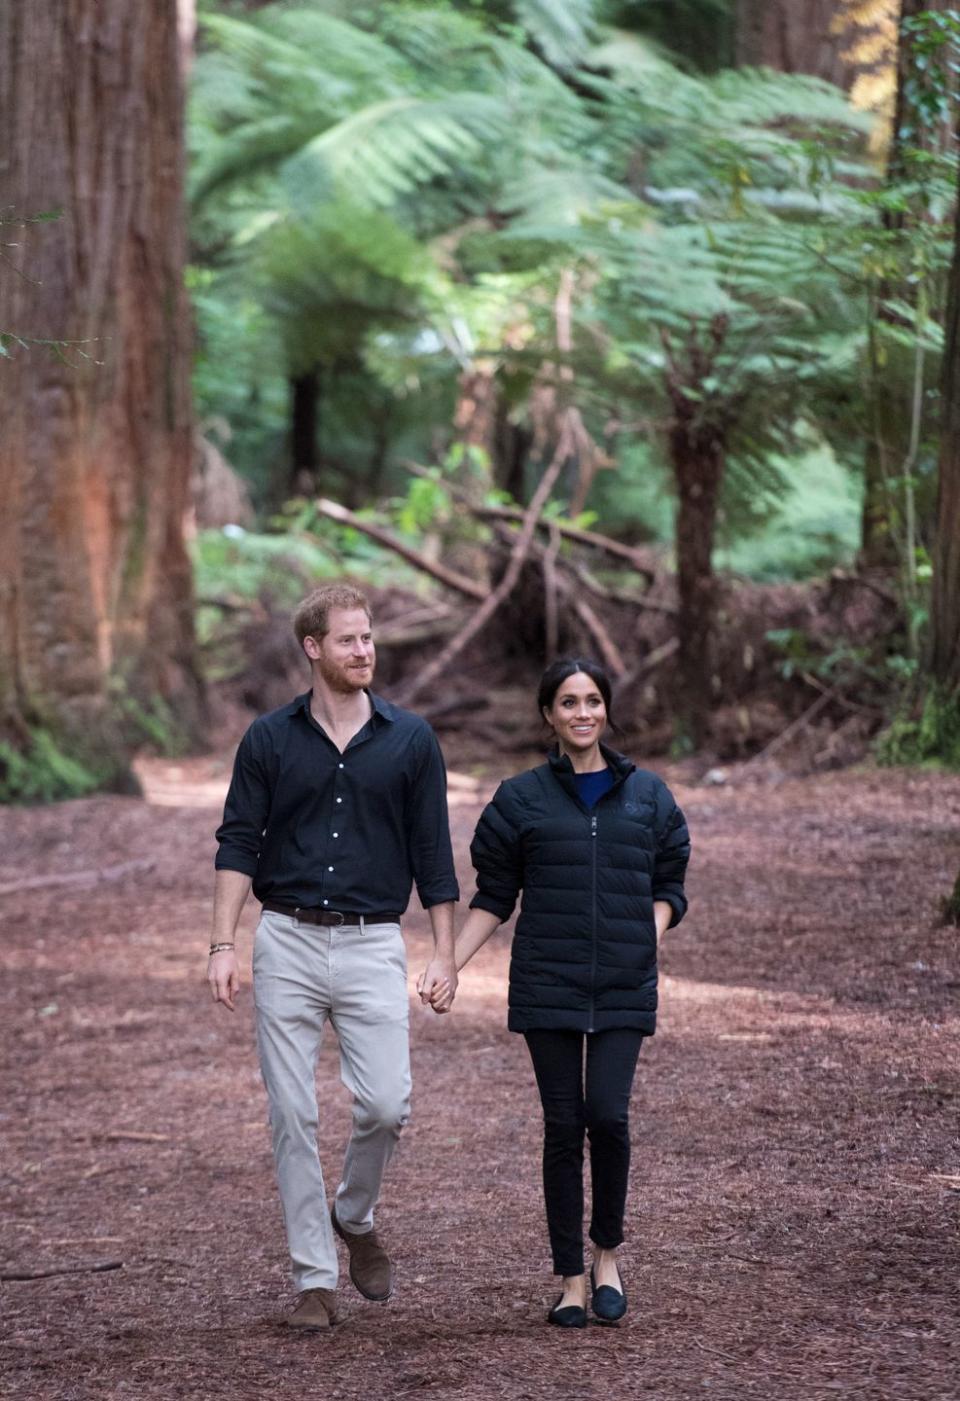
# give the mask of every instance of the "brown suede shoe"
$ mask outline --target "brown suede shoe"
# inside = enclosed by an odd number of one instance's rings
[[[288,1326],[306,1332],[316,1332],[328,1330],[340,1321],[334,1291],[323,1288],[312,1288],[299,1293],[296,1306],[286,1320]]]
[[[388,1255],[380,1243],[374,1230],[361,1234],[346,1232],[336,1218],[335,1208],[331,1206],[331,1219],[334,1230],[347,1245],[349,1254],[349,1272],[351,1280],[360,1293],[370,1301],[382,1302],[390,1298],[393,1291],[393,1267]]]

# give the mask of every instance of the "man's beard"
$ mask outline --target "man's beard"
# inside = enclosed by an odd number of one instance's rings
[[[366,688],[372,676],[373,664],[371,660],[370,670],[336,666],[321,657],[317,659],[321,677],[331,691],[344,695],[352,695]]]

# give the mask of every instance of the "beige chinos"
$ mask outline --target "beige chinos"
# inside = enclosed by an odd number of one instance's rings
[[[354,1099],[352,1131],[335,1200],[338,1220],[347,1231],[360,1234],[371,1230],[383,1175],[409,1114],[410,1082],[406,956],[399,923],[315,926],[275,912],[263,912],[256,933],[253,961],[257,1038],[261,1071],[269,1099],[274,1158],[296,1290],[337,1287],[338,1263],[318,1150],[318,1110],[315,1071],[324,1027],[329,1019],[340,1041],[341,1080]]]

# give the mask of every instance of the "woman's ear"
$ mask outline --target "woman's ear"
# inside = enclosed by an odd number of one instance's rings
[[[543,718],[543,722],[550,728],[554,728],[549,717],[549,711],[547,707],[541,707],[541,713]]]

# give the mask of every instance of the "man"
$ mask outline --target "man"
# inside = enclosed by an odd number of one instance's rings
[[[433,924],[434,954],[423,979],[425,995],[445,980],[456,986],[453,940],[453,903],[459,898],[448,828],[444,763],[436,739],[426,722],[370,693],[375,657],[368,600],[355,587],[330,583],[312,593],[296,610],[293,628],[312,669],[312,689],[283,708],[255,720],[240,743],[218,840],[213,928],[208,976],[214,1000],[233,1010],[240,985],[234,931],[250,887],[263,906],[255,942],[253,972],[258,1051],[269,1102],[275,1163],[298,1301],[287,1323],[300,1330],[319,1331],[335,1324],[338,1269],[334,1231],[348,1246],[351,1281],[367,1299],[386,1300],[393,1290],[393,1267],[372,1225],[382,1177],[409,1112],[408,1000],[405,955],[399,922],[414,883]],[[339,1186],[329,1215],[317,1146],[316,1058],[328,1019],[339,1038],[342,1081],[354,1096],[353,1126]]]

